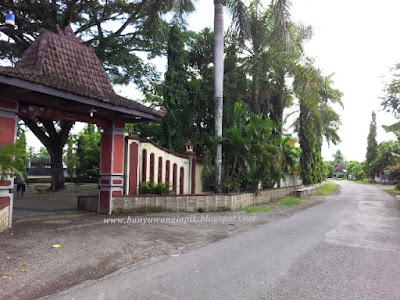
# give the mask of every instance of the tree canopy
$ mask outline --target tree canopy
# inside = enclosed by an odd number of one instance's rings
[[[152,65],[146,62],[140,57],[139,52],[147,53],[150,58],[160,54],[165,50],[167,22],[167,14],[178,22],[182,22],[183,15],[194,10],[193,2],[188,0],[152,1],[129,1],[119,0],[97,1],[69,1],[65,0],[43,1],[20,0],[22,1],[0,2],[0,17],[4,18],[5,12],[12,11],[16,16],[17,29],[3,31],[9,38],[0,41],[0,59],[7,59],[14,63],[18,60],[34,40],[39,33],[40,28],[55,31],[58,24],[62,29],[72,22],[76,34],[80,34],[84,43],[94,48],[96,53],[113,82],[126,84],[132,81],[145,94],[151,90],[158,79],[158,73]],[[52,163],[52,175],[51,190],[58,190],[64,188],[64,178],[62,164],[63,149],[74,122],[70,121],[55,121],[42,118],[36,119],[24,118],[24,122],[45,146],[50,155]]]

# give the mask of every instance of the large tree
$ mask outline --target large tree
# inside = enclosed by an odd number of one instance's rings
[[[167,55],[168,61],[163,90],[163,107],[167,110],[166,115],[161,122],[162,132],[161,140],[163,145],[171,150],[179,152],[184,148],[184,144],[190,137],[192,131],[193,133],[194,120],[190,105],[188,94],[188,74],[187,70],[188,64],[188,54],[184,47],[185,43],[184,36],[177,24],[172,24],[170,28],[167,50]]]
[[[41,27],[55,32],[57,24],[62,28],[72,23],[76,34],[80,34],[87,45],[93,47],[113,82],[126,84],[133,81],[144,94],[151,89],[152,83],[158,78],[154,67],[147,63],[139,56],[137,52],[144,52],[152,56],[162,54],[165,47],[165,31],[167,27],[163,17],[172,12],[174,18],[181,18],[183,14],[194,10],[193,1],[187,0],[152,1],[135,1],[119,0],[97,1],[71,1],[65,0],[41,1],[21,0],[8,2],[4,1],[0,3],[0,16],[3,20],[5,12],[12,11],[16,16],[17,29],[3,31],[9,37],[0,41],[0,59],[7,59],[14,63],[19,59],[38,34]],[[25,118],[24,122],[39,139],[47,149],[52,159],[52,179],[51,190],[57,190],[64,187],[64,178],[62,170],[62,151],[73,123],[69,121],[54,122],[50,120],[42,119],[34,120]]]
[[[342,93],[338,90],[332,87],[333,84],[331,76],[323,76],[320,70],[316,69],[309,61],[302,65],[298,65],[294,82],[294,90],[299,100],[300,112],[299,118],[296,122],[296,129],[299,135],[300,144],[302,151],[300,158],[301,171],[300,174],[305,185],[321,182],[324,177],[324,167],[321,152],[323,138],[335,144],[340,141],[337,131],[340,125],[340,117],[330,105],[336,103],[342,105],[341,100]]]
[[[53,122],[52,120],[41,118],[34,120],[30,118],[23,118],[23,120],[29,128],[43,144],[46,148],[51,158],[51,190],[59,190],[64,188],[64,176],[62,159],[64,146],[68,138],[69,133],[74,123],[71,121],[61,121]]]
[[[16,62],[37,36],[41,27],[55,32],[57,23],[62,29],[71,23],[76,34],[81,34],[85,44],[94,48],[104,67],[115,83],[126,83],[133,82],[143,89],[147,89],[154,73],[154,68],[139,57],[138,52],[145,52],[153,56],[164,53],[165,49],[167,26],[163,16],[172,12],[175,19],[180,18],[186,13],[194,10],[193,1],[185,0],[145,1],[112,0],[102,1],[76,1],[62,0],[44,1],[20,0],[8,2],[3,0],[0,4],[0,16],[3,20],[6,12],[11,10],[16,16],[16,23],[19,29],[3,31],[11,39],[11,43],[6,39],[0,41],[0,57]]]
[[[238,40],[248,78],[251,78],[246,99],[254,113],[258,114],[263,113],[265,117],[271,118],[277,125],[277,131],[280,132],[283,121],[283,110],[292,104],[292,94],[289,87],[287,78],[293,75],[293,68],[303,55],[303,42],[310,37],[311,32],[310,28],[294,24],[290,19],[290,1],[272,1],[269,6],[264,7],[263,1],[255,0],[246,5],[236,7],[235,11],[240,9],[241,14],[237,13],[233,15],[240,20],[239,24],[235,23],[231,32]]]
[[[253,64],[253,79],[252,83],[253,87],[252,100],[255,112],[259,115],[259,78],[261,74],[258,70],[259,60],[259,56],[257,52],[259,51],[259,45],[269,37],[263,29],[257,28],[260,24],[268,26],[268,22],[265,16],[258,23],[258,6],[261,6],[260,1],[252,1],[250,5],[254,8],[249,15],[247,8],[244,4],[244,1],[236,1],[214,0],[214,59],[215,77],[214,81],[215,117],[215,137],[218,141],[223,135],[222,125],[223,121],[223,91],[224,45],[223,22],[223,8],[226,3],[233,17],[232,25],[238,33],[238,37],[244,46],[247,37],[252,34],[256,33],[253,40],[254,45],[253,50],[255,61]],[[273,34],[283,36],[282,40],[286,42],[289,40],[288,28],[289,18],[288,8],[290,2],[287,0],[274,0],[272,3],[274,18]],[[219,142],[217,146],[215,160],[215,192],[221,192],[222,177],[222,146]],[[282,92],[284,83],[283,75],[281,75],[281,83],[280,92]],[[254,19],[257,21],[251,29],[250,25]],[[283,114],[283,110],[278,112],[278,108],[274,109],[279,115]]]
[[[392,111],[397,116],[400,112],[400,64],[396,64],[392,69],[392,77],[390,82],[385,85],[384,91],[384,95],[382,98],[382,102],[381,104],[388,112]]]

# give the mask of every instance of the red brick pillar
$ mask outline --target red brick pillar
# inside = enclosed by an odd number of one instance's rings
[[[195,179],[196,173],[196,154],[193,150],[193,146],[191,141],[189,140],[185,145],[187,150],[183,153],[188,156],[189,164],[189,170],[188,174],[189,182],[189,188],[188,190],[189,194],[195,194],[196,182],[196,177]]]
[[[98,213],[109,214],[112,212],[111,201],[113,196],[123,194],[124,180],[124,148],[125,143],[124,136],[124,123],[111,122],[105,129],[102,134],[101,139],[100,168],[99,173],[100,176],[99,185]]]
[[[15,115],[18,111],[18,102],[13,100],[5,100],[0,97],[0,144],[12,144],[16,141],[17,125],[17,120]],[[14,182],[13,177],[9,176],[4,180],[0,182],[0,231],[1,231],[8,227],[11,227],[12,223],[13,201],[13,194]]]
[[[139,175],[138,177],[139,163],[139,144],[140,142],[139,138],[134,137],[136,138],[131,137],[129,140],[128,144],[129,158],[129,183],[128,194],[131,195],[137,195],[138,193],[138,181]]]

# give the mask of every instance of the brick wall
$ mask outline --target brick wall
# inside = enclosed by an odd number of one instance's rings
[[[164,211],[169,212],[197,212],[200,210],[204,212],[227,210],[233,210],[242,207],[271,203],[272,204],[291,195],[296,195],[296,191],[304,186],[297,186],[295,187],[290,187],[264,190],[260,190],[254,193],[226,194],[182,195],[167,196],[163,195],[114,196],[112,200],[112,213],[131,213],[135,212],[140,213],[160,212]],[[314,190],[321,185],[315,185]]]

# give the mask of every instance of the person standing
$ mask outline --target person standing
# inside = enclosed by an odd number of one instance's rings
[[[17,198],[20,199],[22,198],[24,193],[25,193],[26,183],[21,174],[17,174]]]

